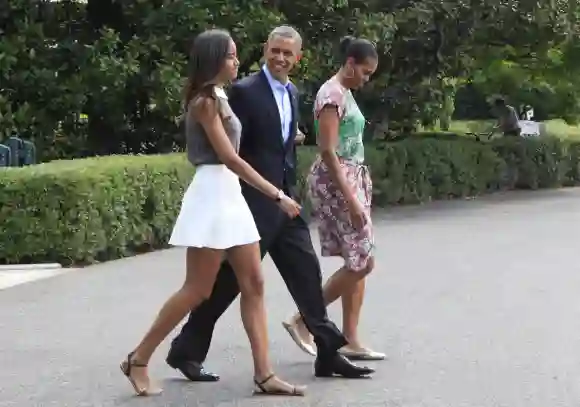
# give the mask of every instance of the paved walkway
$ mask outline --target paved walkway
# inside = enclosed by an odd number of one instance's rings
[[[370,279],[362,329],[368,344],[389,354],[389,361],[374,363],[379,372],[371,381],[316,380],[311,376],[312,360],[297,349],[279,325],[295,308],[270,260],[265,261],[271,337],[277,370],[286,377],[309,385],[309,396],[303,399],[251,398],[251,366],[249,350],[238,315],[237,302],[219,323],[207,365],[223,375],[220,384],[193,384],[183,381],[163,363],[167,344],[157,353],[151,370],[163,383],[165,394],[152,400],[132,398],[131,388],[119,372],[117,364],[145,330],[163,299],[181,282],[183,251],[172,250],[135,257],[0,290],[0,407],[167,406],[354,406],[431,407],[577,407],[580,399],[580,264],[580,190],[501,195],[469,202],[437,203],[426,207],[398,208],[376,216],[378,237],[378,269]],[[322,260],[327,276],[339,263],[335,260]],[[332,307],[331,314],[339,321],[340,307]]]
[[[39,265],[0,265],[0,290],[12,287],[30,282],[52,277],[67,272],[73,271],[73,269],[63,268],[58,264],[41,264]]]

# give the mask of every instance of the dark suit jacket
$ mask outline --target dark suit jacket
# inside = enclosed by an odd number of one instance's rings
[[[290,99],[292,106],[293,116],[288,140],[284,143],[282,136],[280,116],[274,96],[265,74],[261,71],[238,81],[232,85],[228,95],[230,106],[241,122],[242,126],[242,134],[239,154],[245,160],[264,178],[277,187],[282,189],[289,195],[296,198],[296,149],[294,141],[297,133],[298,115],[298,99],[297,90],[294,85],[290,85]],[[270,222],[280,223],[286,216],[279,208],[276,202],[241,180],[243,193],[256,221],[262,235],[262,227],[268,225],[273,226]]]

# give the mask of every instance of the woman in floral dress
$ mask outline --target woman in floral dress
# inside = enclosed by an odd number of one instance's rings
[[[310,197],[313,205],[313,212],[318,221],[322,256],[336,256],[344,258],[344,265],[329,278],[324,288],[324,298],[328,305],[341,297],[343,309],[343,333],[350,343],[340,350],[342,354],[352,359],[379,360],[384,359],[385,355],[367,348],[361,342],[358,336],[358,325],[365,287],[365,278],[374,268],[373,248],[374,244],[372,224],[370,215],[372,188],[370,174],[364,163],[363,134],[366,121],[350,91],[364,85],[377,68],[378,56],[374,44],[364,39],[347,37],[341,41],[342,66],[339,71],[319,89],[315,102],[314,115],[320,153],[312,167],[308,179]],[[285,326],[301,349],[312,355],[316,354],[312,339],[298,313]]]

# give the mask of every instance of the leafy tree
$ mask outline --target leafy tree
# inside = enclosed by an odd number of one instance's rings
[[[438,0],[367,0],[256,1],[246,0],[88,0],[84,2],[69,0],[0,0],[0,139],[14,134],[35,140],[44,159],[116,153],[149,153],[170,151],[184,146],[178,119],[182,115],[181,92],[191,38],[205,28],[216,26],[230,30],[239,46],[242,76],[258,68],[264,40],[273,26],[283,23],[293,24],[305,38],[305,55],[293,76],[303,94],[303,128],[311,126],[311,102],[316,90],[337,68],[335,53],[339,38],[349,33],[375,41],[380,54],[379,69],[370,84],[357,94],[369,123],[369,133],[408,130],[448,119],[454,108],[464,111],[464,106],[452,103],[456,93],[466,83],[477,92],[487,94],[504,93],[518,102],[541,106],[547,117],[563,116],[571,120],[578,116],[578,39],[579,31],[577,5],[570,0],[543,2],[507,0],[459,0],[451,3]]]

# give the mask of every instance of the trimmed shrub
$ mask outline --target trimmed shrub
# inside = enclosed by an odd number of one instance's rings
[[[411,139],[400,142],[385,145],[383,151],[369,152],[369,161],[373,178],[375,203],[379,205],[428,202],[437,199],[447,199],[478,195],[499,189],[501,176],[505,169],[505,162],[486,145],[462,138],[451,141],[429,138],[424,140]]]
[[[568,168],[567,168],[564,185],[567,186],[572,186],[577,185],[580,179],[580,142],[572,142],[568,144],[567,153]]]
[[[395,141],[410,139],[424,140],[427,139],[448,140],[452,140],[451,141],[455,140],[459,137],[464,137],[464,135],[457,133],[452,132],[436,131],[424,131],[422,132],[416,132],[409,134],[404,134],[397,138]]]
[[[66,264],[80,264],[113,259],[142,251],[165,247],[179,209],[184,190],[195,172],[182,153],[150,156],[115,156],[66,161],[58,161],[29,167],[0,169],[0,263],[55,262]],[[533,189],[577,185],[580,178],[580,143],[567,143],[553,138],[501,139],[482,143],[462,137],[413,137],[397,142],[368,145],[365,154],[373,177],[375,206],[427,202],[432,200],[474,196],[495,191],[518,188]],[[316,147],[299,147],[300,195],[305,196],[305,176],[316,155]]]
[[[173,222],[178,212],[184,188],[192,178],[193,170],[181,154],[173,154],[162,156],[115,156],[56,162],[21,168],[9,168],[0,170],[0,222],[2,229],[0,236],[0,263],[20,263],[53,261],[65,264],[81,264],[121,257],[146,249],[163,247],[170,234]]]
[[[569,151],[572,145],[556,138],[542,137],[521,138],[504,138],[494,139],[490,144],[493,150],[506,164],[506,170],[503,181],[503,187],[509,189],[533,189],[559,187],[567,184],[567,177],[573,164]]]

